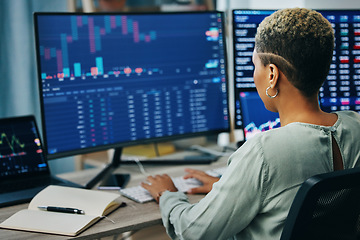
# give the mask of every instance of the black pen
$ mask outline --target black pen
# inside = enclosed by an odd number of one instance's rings
[[[63,213],[80,214],[84,214],[86,213],[82,210],[74,208],[57,207],[53,206],[38,206],[39,209],[47,211],[59,212]]]

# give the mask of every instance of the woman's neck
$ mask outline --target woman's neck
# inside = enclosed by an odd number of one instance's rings
[[[321,110],[318,101],[317,96],[310,99],[303,97],[294,97],[286,102],[279,108],[279,113],[281,124],[281,126],[285,126],[293,122],[300,122],[318,125],[328,126],[332,126],[337,120],[337,114],[326,113]]]

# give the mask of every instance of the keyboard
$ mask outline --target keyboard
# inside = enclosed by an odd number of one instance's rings
[[[145,203],[154,200],[150,193],[147,190],[140,186],[134,186],[136,187],[132,187],[121,189],[120,188],[120,193],[124,196],[130,199],[139,203]],[[188,179],[184,179],[183,177],[176,177],[171,179],[173,180],[173,181],[178,190],[182,192],[187,192],[189,189],[197,187],[202,185],[202,183],[196,179],[192,178]],[[224,168],[219,168],[207,171],[205,172],[208,174],[212,176],[219,177],[222,175],[226,168],[227,167],[222,167]]]

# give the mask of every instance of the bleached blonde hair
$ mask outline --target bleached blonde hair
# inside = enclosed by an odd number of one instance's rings
[[[334,32],[330,22],[319,13],[313,10],[304,8],[290,8],[277,11],[264,19],[257,29],[255,40],[255,49],[264,65],[265,66],[271,63],[275,64],[285,75],[292,84],[301,91],[304,96],[310,97],[318,93],[321,86],[327,77],[332,59],[334,46]]]

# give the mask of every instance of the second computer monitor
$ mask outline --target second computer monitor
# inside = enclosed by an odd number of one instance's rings
[[[257,92],[249,91],[244,92],[239,92],[239,100],[241,107],[237,105],[237,109],[241,109],[241,114],[242,118],[237,120],[237,124],[244,127],[243,128],[245,140],[247,140],[251,138],[258,133],[275,128],[280,127],[280,121],[278,113],[275,113],[268,110],[265,107]]]
[[[335,35],[335,46],[333,58],[329,73],[325,82],[320,90],[319,98],[320,106],[324,111],[353,110],[360,113],[360,10],[316,10],[331,22]],[[235,116],[235,128],[243,129],[246,134],[249,128],[248,123],[254,124],[264,109],[262,104],[260,109],[255,108],[251,109],[247,106],[242,96],[252,96],[252,99],[262,100],[256,95],[253,74],[254,67],[252,61],[252,55],[255,45],[255,36],[257,27],[263,19],[273,13],[276,10],[233,10],[233,34],[234,66]],[[277,122],[274,115],[265,114],[265,118],[269,117],[256,125],[256,129],[264,129],[260,126],[266,122]]]
[[[327,79],[320,90],[320,96],[319,96],[321,107],[324,111],[354,110],[360,113],[360,10],[318,10],[324,17],[328,19],[334,29],[335,37],[335,46],[333,59]]]
[[[234,62],[234,81],[235,119],[235,129],[242,129],[244,133],[244,139],[247,140],[255,135],[256,133],[280,126],[279,118],[278,114],[268,111],[261,100],[256,90],[253,77],[254,66],[252,62],[252,57],[255,44],[255,36],[257,28],[261,21],[267,16],[274,12],[274,10],[233,10],[233,40]]]

